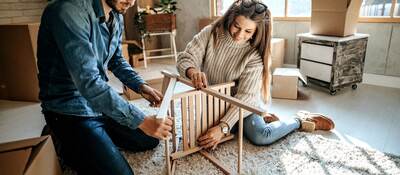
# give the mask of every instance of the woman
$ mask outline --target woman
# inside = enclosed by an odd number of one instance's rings
[[[270,12],[265,4],[254,0],[239,0],[232,4],[226,13],[222,17],[212,24],[206,27],[198,34],[193,39],[187,46],[184,52],[179,55],[177,67],[180,74],[185,77],[191,80],[196,88],[200,88],[207,87],[208,84],[216,84],[235,81],[236,85],[232,90],[234,97],[254,106],[265,106],[265,102],[269,100],[269,92],[270,72],[269,68],[271,57],[270,59],[271,24],[271,17]],[[253,144],[260,145],[265,145],[270,144],[297,129],[302,129],[308,131],[312,131],[318,129],[329,130],[333,128],[333,122],[325,117],[321,116],[305,119],[293,119],[285,121],[280,121],[276,116],[269,114],[263,118],[257,115],[247,113],[244,122],[244,134]],[[231,107],[221,119],[219,125],[209,129],[206,133],[199,138],[199,145],[205,148],[215,148],[221,139],[227,132],[233,129],[238,120],[238,111],[236,107]]]

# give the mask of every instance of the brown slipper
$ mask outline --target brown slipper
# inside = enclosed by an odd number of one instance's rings
[[[325,115],[318,113],[311,113],[307,111],[300,111],[296,114],[303,120],[313,122],[315,123],[315,130],[323,130],[328,131],[334,129],[335,125],[333,121],[328,117]]]

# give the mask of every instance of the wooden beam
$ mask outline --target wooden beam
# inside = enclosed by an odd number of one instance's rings
[[[172,167],[171,174],[174,175],[175,174],[176,166],[176,162],[174,159],[172,162]]]
[[[171,160],[175,160],[180,158],[197,152],[201,150],[202,148],[197,146],[192,148],[191,148],[187,150],[176,152],[171,154]],[[227,136],[221,139],[220,143],[222,143],[230,140],[234,138],[234,135],[231,135]]]
[[[187,91],[180,93],[178,93],[173,95],[173,99],[178,99],[180,98],[194,95],[201,94],[201,91],[195,90],[189,90],[191,91]]]
[[[285,0],[285,4],[284,15],[286,17],[288,17],[288,12],[289,14],[288,9],[288,0]]]
[[[173,93],[177,79],[175,78],[170,78],[166,91],[165,91],[163,99],[161,103],[160,108],[156,116],[156,119],[160,119],[164,120],[168,115],[167,113],[170,102],[172,99]]]
[[[170,156],[169,145],[169,141],[167,138],[165,141],[165,152],[166,158],[165,156],[167,167],[167,174],[170,175],[171,175],[171,161]]]
[[[239,125],[238,146],[238,167],[237,171],[239,175],[241,172],[242,153],[243,143],[243,111],[240,107],[239,112]]]
[[[244,109],[252,113],[253,113],[257,114],[261,116],[264,116],[268,113],[263,110],[257,107],[250,106],[241,102],[240,100],[233,97],[229,96],[225,94],[222,94],[212,89],[208,88],[202,88],[200,90],[208,94],[226,101],[234,105]],[[188,80],[179,76],[178,74],[174,74],[170,73],[167,71],[162,71],[162,75],[163,74],[166,76],[170,76],[171,78],[175,78],[179,81],[189,86],[193,87],[192,83]]]
[[[389,15],[390,13],[390,17],[394,18],[392,17],[394,17],[396,2],[396,0],[392,0],[392,3],[391,7]]]
[[[171,154],[171,159],[174,160],[181,158],[186,156],[197,152],[203,148],[197,146],[183,151],[176,152]]]
[[[213,156],[211,155],[207,152],[203,150],[198,151],[206,158],[216,166],[222,171],[223,171],[224,174],[234,174],[232,170],[229,168],[225,166],[217,159]]]

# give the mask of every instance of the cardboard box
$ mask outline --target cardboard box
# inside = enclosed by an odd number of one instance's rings
[[[0,164],[1,174],[8,175],[62,175],[62,173],[55,150],[50,135],[41,137],[11,142],[0,144]]]
[[[39,91],[37,74],[38,72],[36,63],[37,37],[39,27],[39,23],[31,23],[27,24],[0,25],[0,76],[0,99],[28,101],[39,101],[38,96]]]
[[[283,65],[284,60],[285,44],[285,40],[282,38],[272,38],[271,43],[272,43],[271,48],[272,46],[271,51],[272,51],[271,56],[272,61],[271,68],[272,72],[275,68],[282,67]]]
[[[312,0],[312,4],[311,27],[310,32],[313,34],[323,35],[340,36],[347,36],[356,33],[356,27],[357,23],[362,0]]]
[[[299,69],[297,68],[276,68],[274,72],[273,71],[272,86],[272,98],[296,99],[297,99],[298,91],[298,81],[299,79],[305,83],[306,84],[307,82],[305,77],[301,74]]]

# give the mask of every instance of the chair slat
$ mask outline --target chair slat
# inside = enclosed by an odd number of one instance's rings
[[[225,89],[226,95],[231,96],[231,87],[228,87]],[[228,110],[230,106],[230,104],[231,103],[227,102],[225,104],[225,109]]]
[[[187,124],[188,120],[186,119],[188,119],[187,102],[187,97],[183,97],[182,99],[181,97],[181,107],[182,115],[181,113],[182,121],[182,132],[183,146],[183,150],[187,150],[189,149],[188,140],[188,128]]]
[[[219,98],[215,97],[212,99],[214,100],[214,104],[213,108],[214,112],[214,125],[218,124],[219,122],[219,116],[220,118],[219,111]]]
[[[220,118],[224,116],[225,112],[225,101],[221,99],[220,98],[220,103],[218,104],[220,104],[219,108],[220,114],[219,113]],[[223,88],[219,90],[219,92],[225,94],[225,88]]]
[[[175,117],[176,119],[175,112],[175,104],[174,100],[171,100],[170,105],[170,115],[173,119],[173,123],[174,123],[172,127],[172,138],[173,148],[173,152],[177,151],[176,140],[176,133],[177,133],[176,131],[175,120],[176,122]]]
[[[211,95],[208,95],[208,100],[207,98],[208,104],[207,103],[208,108],[207,106],[208,114],[208,124],[207,128],[209,128],[213,126],[213,113],[214,115],[213,110],[213,98],[215,98]]]
[[[194,100],[194,96],[192,95],[193,96],[189,96],[189,128],[189,138],[190,148],[195,147],[195,139],[196,141],[195,134],[195,121]]]
[[[207,124],[208,120],[207,119],[207,97],[205,93],[203,93],[201,94],[202,100],[202,134],[204,134],[207,130],[208,129]]]
[[[195,112],[196,118],[195,116],[196,126],[196,133],[195,142],[197,139],[201,134],[201,128],[202,130],[201,125],[202,119],[201,108],[202,110],[201,101],[201,94],[197,94],[195,97],[195,102],[196,100],[195,107],[196,111]]]

